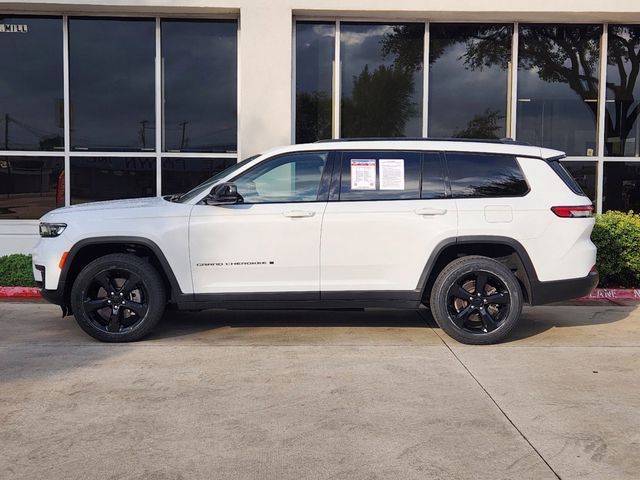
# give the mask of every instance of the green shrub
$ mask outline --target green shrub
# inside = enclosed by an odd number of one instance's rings
[[[16,254],[5,256],[0,257],[0,286],[35,286],[35,282],[32,271],[30,255]]]
[[[596,223],[592,235],[592,240],[598,248],[597,259],[597,264],[600,275],[600,286],[607,287],[619,287],[636,288],[640,287],[640,214],[634,214],[633,212],[625,213],[617,211],[610,211],[596,217]]]

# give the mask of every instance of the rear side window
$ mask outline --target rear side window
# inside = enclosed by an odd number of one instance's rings
[[[584,192],[580,186],[574,178],[569,172],[564,165],[561,164],[559,160],[553,160],[548,162],[551,167],[555,172],[572,191],[577,194],[582,196],[586,196]]]
[[[432,152],[426,152],[423,157],[422,178],[422,184],[421,199],[438,199],[446,197],[446,190],[444,170],[444,159],[440,153]]]
[[[416,152],[394,151],[383,152],[377,151],[347,151],[342,153],[342,162],[340,189],[340,200],[347,201],[413,199],[420,199],[421,154]]]
[[[457,198],[508,197],[524,196],[529,190],[523,173],[515,157],[506,155],[471,153],[446,153],[447,164],[452,196]]]

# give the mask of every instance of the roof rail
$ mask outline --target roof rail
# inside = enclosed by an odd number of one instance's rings
[[[440,141],[463,142],[502,144],[507,144],[525,146],[531,146],[529,143],[516,141],[510,138],[494,139],[454,138],[456,137],[356,137],[352,138],[330,139],[319,140],[314,143],[354,142],[361,141]]]

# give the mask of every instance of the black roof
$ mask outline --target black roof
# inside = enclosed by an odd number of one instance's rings
[[[352,142],[361,141],[439,141],[462,142],[484,143],[497,144],[505,144],[525,146],[531,146],[529,143],[516,141],[510,138],[494,139],[454,138],[450,137],[355,137],[357,138],[331,139],[319,140],[314,143]]]

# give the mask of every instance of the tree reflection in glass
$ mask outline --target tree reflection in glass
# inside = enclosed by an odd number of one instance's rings
[[[530,143],[565,151],[569,155],[589,156],[596,154],[596,125],[598,101],[599,52],[601,25],[570,25],[530,24],[520,26],[519,35],[518,95],[517,116],[517,138]]]
[[[380,137],[422,136],[422,89],[424,34],[424,24],[397,24],[341,23],[341,88],[342,92],[341,105],[341,136],[345,138],[367,136]]]
[[[429,72],[429,136],[441,137],[490,138],[496,139],[506,137],[508,89],[512,37],[513,29],[512,25],[495,24],[443,24],[435,23],[430,25]]]
[[[640,94],[640,83],[638,77],[640,70],[640,26],[611,25],[609,29],[608,38],[607,95],[605,122],[605,154],[609,156],[640,156],[640,102],[638,98]]]

